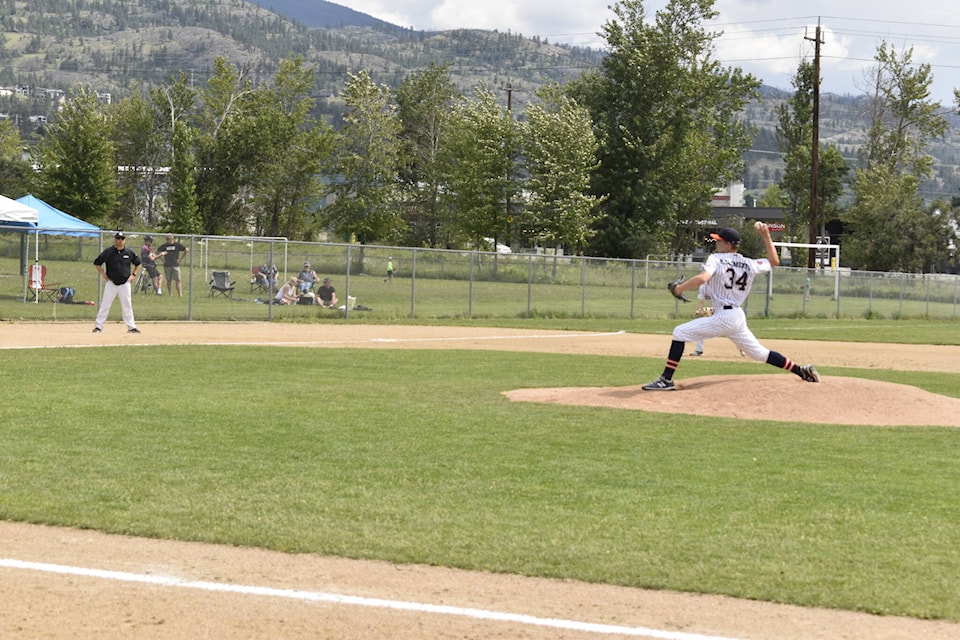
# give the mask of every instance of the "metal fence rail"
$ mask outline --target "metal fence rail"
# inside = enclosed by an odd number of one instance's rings
[[[552,317],[667,318],[678,314],[677,302],[665,293],[666,284],[677,277],[696,274],[701,263],[661,259],[627,260],[541,254],[516,254],[348,244],[292,242],[279,238],[192,236],[177,239],[189,249],[182,266],[183,298],[135,290],[134,308],[138,320],[189,320],[200,321],[347,318],[386,320],[515,317]],[[888,273],[782,267],[756,281],[746,308],[751,316],[831,318],[850,317],[957,319],[960,312],[960,279],[957,275]],[[99,237],[37,236],[0,227],[0,318],[93,320],[102,284],[91,262],[102,249],[112,244],[112,232],[103,232]],[[251,282],[253,269],[270,262],[278,268],[280,281],[299,272],[306,260],[321,277],[330,277],[345,308],[349,296],[356,307],[333,310],[303,305],[280,306],[267,303],[274,292],[260,290]],[[27,287],[29,267],[36,262],[46,267],[46,283],[73,287],[77,304],[58,304],[38,299]],[[211,296],[212,271],[228,271],[234,284],[232,296]],[[127,246],[139,252],[144,234],[128,234]],[[389,281],[385,270],[388,259],[395,265],[394,278]],[[120,319],[116,304],[110,319]]]

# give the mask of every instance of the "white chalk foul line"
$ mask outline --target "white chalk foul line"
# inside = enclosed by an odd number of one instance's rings
[[[520,339],[524,340],[535,339],[546,339],[586,337],[607,337],[625,334],[624,330],[614,332],[586,333],[544,334],[522,335],[499,335],[477,336],[434,337],[412,338],[375,338],[357,341],[362,342],[396,343],[401,342],[443,342],[491,340],[505,340]]]
[[[478,609],[344,595],[331,593],[230,584],[215,582],[183,580],[178,578],[23,561],[14,559],[0,558],[0,566],[5,568],[77,576],[168,587],[290,599],[295,600],[390,609],[441,615],[446,615],[602,634],[652,638],[658,640],[737,640],[726,637],[660,630],[648,628],[600,624]]]
[[[196,343],[211,346],[327,346],[381,343],[385,344],[406,343],[451,342],[464,342],[490,340],[568,339],[580,337],[592,338],[597,337],[608,337],[626,334],[625,330],[610,332],[570,332],[559,334],[501,335],[433,337],[411,338],[376,338],[329,340],[261,341],[242,341],[202,340]],[[37,345],[22,345],[0,346],[0,349],[22,350],[37,349],[72,348],[127,346],[170,346],[182,343],[159,343],[139,341],[121,343],[117,342],[89,344]]]

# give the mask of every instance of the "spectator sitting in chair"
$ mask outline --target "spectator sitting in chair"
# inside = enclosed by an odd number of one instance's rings
[[[337,300],[335,289],[331,283],[330,278],[324,278],[323,283],[316,291],[317,300],[320,305],[327,308],[331,308],[335,307]]]
[[[276,304],[298,304],[299,299],[296,286],[298,278],[292,277],[279,289],[275,297]]]
[[[297,277],[297,288],[299,293],[304,294],[309,292],[319,279],[318,275],[316,273],[311,267],[309,262],[305,262],[303,268],[299,273]]]
[[[277,290],[278,282],[277,278],[278,272],[277,268],[268,261],[266,264],[260,267],[260,271],[256,274],[257,282],[265,289]]]

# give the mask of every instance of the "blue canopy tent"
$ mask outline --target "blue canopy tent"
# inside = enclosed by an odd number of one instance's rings
[[[98,237],[100,233],[100,228],[66,213],[29,194],[15,201],[37,211],[37,223],[27,223],[23,225],[23,231],[27,233],[33,233],[35,237],[35,263],[39,263],[39,235],[55,235],[89,237]],[[26,279],[24,279],[24,289],[26,286]]]
[[[18,202],[36,210],[38,218],[34,225],[28,225],[25,230],[38,234],[95,237],[99,235],[100,228],[96,226],[65,213],[30,194],[15,200]]]

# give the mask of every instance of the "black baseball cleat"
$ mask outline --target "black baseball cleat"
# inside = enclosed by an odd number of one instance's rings
[[[642,390],[667,391],[671,391],[676,389],[675,383],[661,376],[657,378],[657,379],[650,383],[642,386]]]
[[[703,351],[699,350],[695,350],[689,355],[694,356],[701,356],[705,353]]]
[[[820,376],[819,374],[813,365],[807,365],[803,366],[800,366],[798,370],[801,378],[805,381],[815,383],[820,382]]]
[[[93,330],[93,333],[99,333],[103,330],[99,327],[95,327]]]
[[[128,328],[128,333],[134,334],[138,334],[141,333],[139,329],[135,328],[130,328],[129,330]]]

